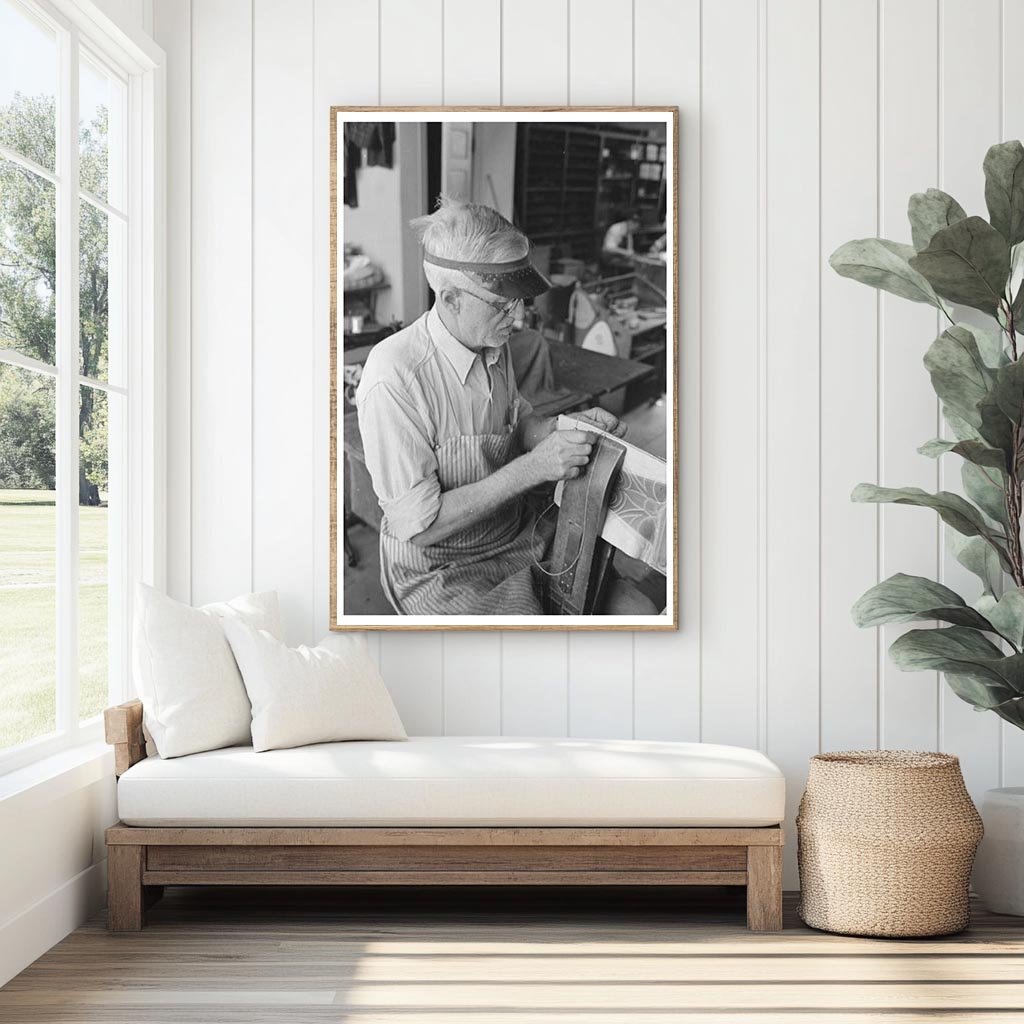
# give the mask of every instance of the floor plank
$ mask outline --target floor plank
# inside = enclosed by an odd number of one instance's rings
[[[726,888],[698,890],[371,890],[174,888],[152,910],[142,933],[110,935],[101,912],[0,990],[0,1020],[44,1024],[129,1022],[161,1024],[347,1021],[356,1024],[435,1022],[602,1024],[667,1020],[684,1013],[687,1024],[776,1024],[815,1021],[823,1024],[1014,1021],[1024,1018],[1024,920],[975,911],[970,929],[960,935],[928,940],[870,940],[816,933],[798,922],[795,895],[786,895],[784,932],[763,936],[745,931],[743,892]]]

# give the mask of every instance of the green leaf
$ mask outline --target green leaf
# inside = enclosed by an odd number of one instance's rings
[[[1007,591],[997,600],[993,595],[985,595],[976,602],[976,609],[994,626],[998,633],[1020,651],[1024,646],[1024,589],[1016,588]]]
[[[993,595],[1002,585],[1003,572],[999,556],[990,544],[978,536],[967,538],[951,530],[947,535],[948,542],[955,558],[962,566],[979,578],[982,583],[984,594]]]
[[[908,217],[910,221],[914,248],[919,251],[927,247],[936,232],[966,217],[966,213],[957,201],[946,193],[937,189],[929,189],[924,193],[916,193],[911,196],[908,207]]]
[[[1005,350],[1002,333],[972,324],[961,323],[956,325],[967,329],[973,336],[985,365],[991,369],[996,370],[1008,364],[1011,360],[1010,354]]]
[[[948,406],[942,405],[942,412],[943,418],[953,434],[959,440],[980,440],[981,436],[979,430],[954,412]]]
[[[1010,255],[1006,239],[982,218],[974,215],[936,232],[927,248],[909,259],[910,266],[927,279],[937,294],[952,302],[969,306],[994,316],[1003,296],[1009,271]]]
[[[983,675],[975,676],[949,672],[945,672],[944,677],[954,694],[967,703],[972,705],[976,711],[991,710],[1010,721],[1021,724],[1002,712],[1002,708],[1013,708],[1021,698],[1008,687],[1001,687]]]
[[[941,308],[941,304],[932,287],[920,273],[911,267],[908,261],[915,252],[913,247],[883,239],[870,238],[850,241],[839,247],[830,257],[829,263],[838,274],[886,291],[912,301],[926,303]]]
[[[980,435],[990,446],[997,448],[1006,453],[1007,465],[1011,465],[1016,455],[1013,440],[1013,425],[1001,409],[994,394],[989,393],[979,402],[978,409],[981,418]]]
[[[975,465],[988,467],[1003,471],[1006,467],[1006,457],[1004,452],[998,449],[992,448],[980,441],[972,439],[962,440],[946,440],[937,438],[927,442],[917,449],[919,453],[933,459],[950,452],[960,456],[967,461]]]
[[[1007,655],[976,630],[958,625],[947,628],[930,630],[912,630],[897,639],[888,650],[894,663],[903,671],[924,671],[935,670],[967,677],[982,684],[971,702],[980,707],[989,708],[1020,695],[1024,676],[1024,655]]]
[[[978,405],[988,394],[996,381],[996,373],[986,365],[971,329],[965,325],[957,324],[945,330],[934,340],[924,356],[924,364],[930,375],[933,388],[946,407],[975,427],[980,427],[982,422]]]
[[[917,620],[938,620],[982,630],[992,630],[991,624],[977,610],[970,608],[958,594],[941,584],[922,577],[897,574],[873,586],[853,605],[852,613],[855,624],[863,628],[898,622]]]
[[[966,462],[961,468],[961,475],[966,494],[986,515],[1005,530],[1006,526],[1004,479],[1002,472],[988,467],[982,467]]]
[[[994,713],[1019,729],[1024,730],[1024,697],[1018,696],[1006,702],[991,708]],[[946,678],[948,682],[951,677],[947,674]]]
[[[986,181],[985,188],[985,197],[991,224],[1005,239],[1012,246],[1024,240],[1024,148],[1020,141],[1015,140],[994,145],[987,151],[983,164]]]
[[[1024,323],[1024,281],[1018,288],[1015,296],[1012,301],[1011,312],[1014,322],[1014,329],[1016,334],[1017,325]],[[1008,290],[1008,293],[1012,295],[1013,293]],[[999,323],[1003,324],[1002,318]]]
[[[997,371],[993,391],[994,397],[1001,411],[1011,420],[1015,423],[1020,423],[1024,417],[1024,359],[1013,362]]]
[[[965,536],[982,536],[998,550],[1005,565],[1009,567],[1010,563],[1004,547],[1005,538],[986,523],[981,512],[957,494],[945,491],[930,494],[918,488],[888,488],[862,482],[854,489],[851,499],[856,502],[905,504],[934,509],[946,523]]]

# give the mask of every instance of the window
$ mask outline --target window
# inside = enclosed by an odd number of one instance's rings
[[[0,0],[0,770],[6,770],[98,735],[101,710],[129,695],[130,582],[153,574],[155,499],[154,339],[156,275],[153,55],[119,50],[125,41],[108,38],[95,18],[76,21],[35,0]]]

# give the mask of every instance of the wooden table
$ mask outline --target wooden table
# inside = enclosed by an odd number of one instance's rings
[[[552,341],[549,346],[555,381],[559,384],[586,394],[589,400],[609,394],[655,373],[655,367],[641,362],[614,357],[573,346],[566,343]]]

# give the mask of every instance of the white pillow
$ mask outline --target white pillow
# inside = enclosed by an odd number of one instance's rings
[[[263,751],[331,741],[368,740],[406,740],[406,733],[383,681],[362,637],[355,637],[342,649],[329,651],[322,647],[290,649],[267,631],[256,629],[238,620],[224,620],[224,630],[239,665],[252,708],[252,742],[254,750]]]
[[[139,584],[134,617],[134,655],[136,687],[144,708],[144,722],[161,757],[170,758],[207,750],[250,743],[251,710],[242,679],[221,625],[225,620],[245,621],[278,637],[281,633],[277,596],[274,592],[252,594],[195,609],[176,601],[147,585]]]

